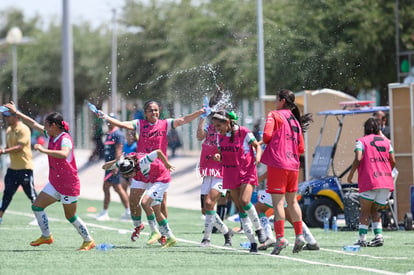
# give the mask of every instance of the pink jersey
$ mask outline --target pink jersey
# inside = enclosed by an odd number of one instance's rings
[[[284,109],[272,111],[268,114],[266,123],[273,123],[275,119],[281,121],[282,125],[274,130],[270,142],[266,147],[261,158],[261,162],[271,167],[272,167],[294,171],[298,171],[300,165],[299,158],[300,152],[299,147],[303,148],[303,140],[301,126],[290,110]]]
[[[77,171],[77,167],[73,150],[68,158],[56,158],[49,155],[48,157],[49,165],[49,181],[52,185],[60,194],[70,196],[80,196],[80,183]],[[67,133],[62,133],[55,142],[54,137],[51,137],[49,139],[48,149],[53,150],[61,150],[62,140],[65,138],[69,139],[73,148],[73,142],[71,136]]]
[[[167,151],[168,143],[167,138],[168,124],[168,120],[159,120],[154,124],[150,124],[147,120],[143,120],[139,119],[139,125],[136,121],[135,127],[140,127],[139,138],[137,142],[137,152],[140,152],[148,154],[154,150],[159,149],[167,156]]]
[[[363,144],[363,154],[358,169],[358,185],[360,193],[371,190],[382,188],[387,188],[393,191],[394,187],[392,175],[392,170],[390,162],[390,154],[389,150],[390,146],[390,141],[386,138],[372,134],[357,139]]]
[[[139,166],[143,157],[148,159],[146,160],[150,162],[150,169],[148,174],[146,177],[141,171],[142,167],[140,166],[140,170],[139,170],[134,178],[135,180],[140,181],[147,183],[153,183],[157,182],[168,183],[171,181],[170,171],[166,168],[163,162],[158,158],[148,158],[148,154],[142,153],[130,153],[129,156],[134,156],[138,163]]]
[[[222,178],[222,164],[214,160],[214,156],[218,151],[217,136],[217,132],[211,123],[207,128],[206,137],[202,145],[200,160],[200,165],[199,170],[201,177],[207,176],[211,176],[219,178]]]
[[[230,136],[219,134],[219,149],[221,153],[223,170],[223,189],[236,189],[243,183],[245,183],[257,186],[258,185],[257,176],[257,172],[255,162],[255,158],[253,150],[250,144],[254,139],[250,140],[246,149],[245,144],[246,136],[251,132],[245,127],[241,126],[236,130],[234,132],[234,138],[233,142],[230,142]]]

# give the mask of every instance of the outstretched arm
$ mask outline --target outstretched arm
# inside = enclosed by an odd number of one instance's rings
[[[175,128],[188,123],[192,121],[198,117],[205,112],[204,108],[201,109],[191,114],[189,114],[183,117],[179,118],[173,120],[173,128]]]
[[[200,142],[201,141],[205,139],[207,134],[204,130],[204,118],[200,118],[197,130],[197,138]]]
[[[20,118],[21,118],[23,122],[31,128],[32,128],[42,133],[43,133],[44,129],[44,126],[40,124],[33,119],[17,110],[15,105],[13,101],[4,105],[9,109],[11,113],[15,114]]]
[[[115,118],[113,118],[104,113],[103,111],[99,110],[96,114],[99,118],[104,119],[108,122],[118,127],[123,128],[130,130],[135,130],[134,126],[132,122],[133,121],[121,121]]]
[[[157,149],[156,152],[157,152],[157,156],[164,164],[167,169],[171,172],[175,171],[175,166],[171,165],[168,161],[164,153],[159,149]]]

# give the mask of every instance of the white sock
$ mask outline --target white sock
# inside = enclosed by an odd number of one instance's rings
[[[205,216],[204,235],[203,238],[204,239],[210,240],[212,230],[214,223],[214,215],[205,213],[207,214]],[[215,214],[215,211],[211,211],[214,212]]]
[[[266,236],[270,239],[274,239],[273,232],[267,216],[264,214],[260,214],[260,221],[261,225],[265,232]]]
[[[305,223],[305,222],[302,221],[303,235],[305,239],[306,242],[310,244],[316,244],[316,241],[314,237],[309,229]]]
[[[251,221],[249,217],[244,217],[246,218],[240,218],[244,232],[251,244],[252,243],[256,243],[256,242],[252,229],[252,225]]]
[[[224,234],[227,234],[229,230],[228,228],[223,222],[220,217],[217,213],[215,213],[214,218],[214,224],[218,230]]]
[[[248,206],[245,207],[249,207],[250,205],[250,209],[246,210],[244,206],[243,208],[244,210],[246,214],[247,214],[256,230],[262,229],[257,212],[254,206],[253,206],[250,202]]]
[[[82,219],[75,215],[75,220],[70,223],[75,227],[78,232],[82,237],[84,240],[88,242],[92,240],[92,239],[85,224]]]
[[[42,211],[33,211],[36,218],[41,231],[42,236],[44,237],[48,237],[50,236],[50,232],[48,222],[48,218],[44,210],[40,210]]]

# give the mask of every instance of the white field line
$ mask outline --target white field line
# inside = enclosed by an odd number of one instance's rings
[[[322,265],[322,266],[342,268],[356,270],[370,272],[378,274],[395,275],[402,275],[406,273],[399,273],[376,269],[364,267],[343,265],[327,263],[320,262],[308,260],[286,256],[268,254],[268,253],[259,252],[255,254],[270,257],[281,258],[287,260],[313,265]],[[404,257],[378,257],[357,253],[348,253],[329,249],[325,249],[321,248],[322,251],[332,252],[339,253],[352,256],[369,257],[377,259],[409,259]],[[89,227],[94,227],[110,231],[127,232],[132,232],[131,230],[127,230],[120,228],[111,227],[93,223],[85,223]],[[224,250],[231,250],[240,252],[251,253],[247,250],[242,250],[230,247],[225,247],[221,246],[211,245],[211,247]],[[15,211],[6,211],[10,214],[12,214],[34,218],[33,214]],[[200,244],[197,242],[179,238],[176,239],[181,242],[195,244]],[[49,220],[53,221],[64,222],[69,222],[65,219],[49,218]],[[142,235],[150,235],[147,233],[143,232]]]

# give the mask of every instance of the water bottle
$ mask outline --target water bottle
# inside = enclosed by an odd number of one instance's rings
[[[329,231],[329,220],[327,216],[325,216],[324,219],[324,231],[327,232]]]
[[[107,251],[111,250],[115,248],[115,245],[108,243],[101,243],[103,244],[99,244],[96,246],[96,250],[101,251]]]
[[[244,249],[250,249],[251,243],[249,242],[242,242],[241,244],[240,242],[240,247],[242,247]]]
[[[337,232],[338,231],[337,222],[337,218],[335,215],[332,220],[332,230],[333,232]]]
[[[344,246],[343,249],[344,251],[348,251],[355,252],[360,251],[360,246],[358,245],[346,245],[348,246]]]
[[[89,102],[87,104],[90,110],[95,113],[98,113],[99,111],[96,106]]]
[[[8,108],[4,106],[0,106],[0,112],[5,112],[9,110]]]

